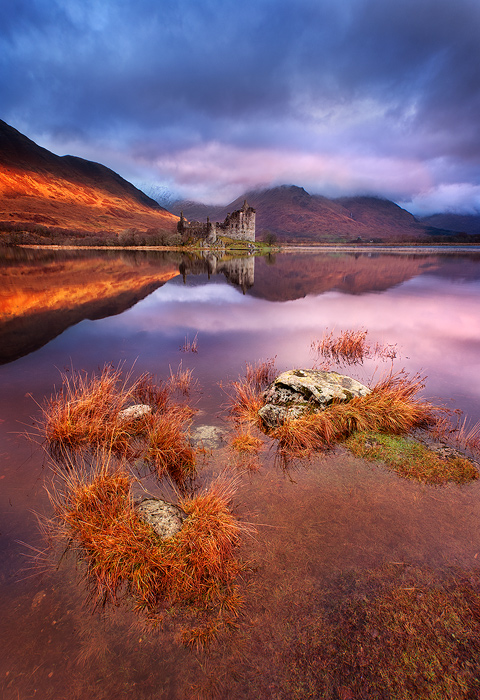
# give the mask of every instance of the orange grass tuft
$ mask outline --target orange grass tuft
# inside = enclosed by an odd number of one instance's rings
[[[374,431],[400,435],[405,434],[416,428],[426,428],[434,424],[440,409],[426,401],[416,398],[416,394],[423,388],[422,380],[417,376],[410,378],[402,372],[379,382],[367,396],[354,398],[347,403],[334,403],[327,407],[324,411],[308,414],[297,419],[287,421],[269,433],[279,441],[280,450],[285,453],[304,457],[316,450],[327,449],[357,431]]]
[[[140,376],[135,383],[132,392],[132,396],[135,403],[149,405],[155,411],[163,411],[167,408],[171,398],[171,390],[167,383],[160,381],[151,374],[146,373]]]
[[[260,438],[252,434],[248,428],[240,427],[231,437],[229,444],[232,449],[241,453],[258,454],[258,453],[262,446],[263,442]]]
[[[85,373],[62,374],[62,389],[45,402],[42,407],[43,415],[42,427],[53,454],[57,453],[61,455],[65,450],[73,450],[93,444],[100,445],[110,445],[117,449],[125,448],[129,438],[129,434],[125,423],[121,424],[118,420],[118,414],[135,395],[135,384],[128,388],[126,383],[129,378],[122,382],[120,369],[107,364],[99,374],[90,376]]]
[[[206,610],[216,609],[232,618],[239,613],[240,600],[235,580],[243,567],[235,555],[243,528],[229,510],[234,485],[217,481],[207,490],[193,497],[181,499],[179,505],[188,515],[180,532],[162,541],[150,527],[137,517],[131,494],[132,478],[122,466],[111,468],[111,461],[108,457],[100,461],[96,469],[89,473],[78,469],[60,475],[63,480],[63,490],[53,489],[50,495],[55,509],[55,516],[50,527],[76,548],[87,567],[87,579],[97,602],[117,602],[126,598],[133,599],[136,610],[154,614],[169,606],[200,608]]]
[[[101,447],[132,460],[144,459],[155,471],[160,479],[167,473],[179,486],[195,475],[196,454],[188,439],[189,424],[193,411],[187,406],[172,402],[172,394],[180,385],[184,393],[191,384],[191,371],[182,372],[180,366],[176,375],[172,375],[168,382],[158,382],[149,374],[142,375],[129,385],[130,375],[123,379],[120,370],[107,365],[98,376],[73,372],[69,375],[62,375],[62,389],[44,403],[42,408],[43,414],[41,429],[45,436],[52,455],[59,461],[68,461],[68,457],[78,452]],[[125,407],[141,402],[151,407],[152,411],[132,420],[125,420],[120,413]]]
[[[388,359],[393,360],[396,356],[396,345],[390,345],[384,346],[376,342],[375,346],[370,346],[366,339],[368,332],[367,330],[343,330],[335,337],[333,330],[329,333],[325,332],[321,340],[312,342],[311,347],[313,351],[327,360],[332,360],[337,363],[341,363],[349,365],[361,364],[366,357],[378,357],[384,360]]]
[[[193,369],[183,369],[181,361],[175,373],[173,373],[170,367],[170,377],[168,381],[168,387],[172,393],[177,391],[185,396],[189,396],[196,383],[193,380]]]
[[[254,388],[258,392],[265,390],[273,381],[276,377],[275,358],[269,358],[269,359],[252,364],[246,363],[245,381]]]
[[[258,410],[263,406],[262,392],[251,383],[244,379],[235,381],[231,385],[233,394],[231,400],[230,414],[235,421],[239,423],[246,423],[259,424]]]
[[[168,473],[178,485],[182,485],[186,480],[194,477],[196,473],[196,452],[188,440],[186,425],[190,417],[190,413],[180,410],[171,409],[164,413],[153,415],[149,424],[146,436],[146,446],[143,456],[145,460],[155,471],[159,479]]]
[[[234,421],[239,424],[256,424],[260,426],[260,420],[258,416],[258,411],[263,405],[263,392],[274,379],[276,375],[275,365],[274,367],[275,357],[267,360],[258,362],[254,364],[246,363],[246,372],[245,377],[231,383],[230,386],[231,391],[229,397],[230,408],[229,412]]]

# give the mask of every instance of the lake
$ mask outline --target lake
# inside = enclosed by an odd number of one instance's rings
[[[205,484],[224,471],[239,479],[233,507],[239,518],[254,525],[257,532],[242,544],[252,567],[241,584],[246,606],[235,630],[208,653],[194,653],[178,644],[179,627],[172,622],[153,632],[122,607],[91,614],[81,569],[70,555],[53,567],[32,567],[32,557],[46,546],[36,516],[51,514],[45,487],[51,477],[44,451],[25,437],[39,417],[39,404],[61,385],[61,372],[96,372],[109,362],[137,375],[147,371],[163,379],[180,366],[191,369],[196,380],[194,428],[206,424],[228,432],[227,386],[245,372],[246,364],[274,358],[278,370],[312,366],[316,359],[310,345],[327,331],[366,329],[370,343],[396,345],[396,360],[369,359],[360,367],[341,369],[370,385],[393,369],[426,376],[423,396],[465,413],[471,426],[480,420],[480,249],[465,250],[336,252],[292,251],[269,256],[228,259],[174,252],[0,249],[0,550],[2,555],[0,609],[2,647],[0,674],[4,699],[84,699],[293,698],[315,697],[304,651],[329,605],[347,598],[365,574],[400,565],[436,575],[452,568],[474,572],[480,564],[480,483],[436,488],[401,479],[383,467],[357,459],[344,448],[282,470],[272,448],[263,450],[257,470],[239,469],[225,443],[206,453],[198,483]]]

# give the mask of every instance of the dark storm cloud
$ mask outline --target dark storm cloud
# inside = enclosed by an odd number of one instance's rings
[[[480,183],[480,3],[476,0],[259,0],[19,0],[4,7],[0,32],[0,102],[2,118],[58,151],[74,147],[88,158],[95,152],[128,175],[138,169],[180,185],[195,176],[181,159],[201,162],[203,152],[215,158],[212,187],[217,187],[226,174],[228,159],[244,152],[257,159],[257,170],[250,182],[275,182],[275,167],[281,177],[306,175],[311,187],[325,185],[329,176],[339,189],[375,189],[374,168],[381,170],[378,188],[388,196],[413,197],[419,189],[467,181],[473,187]],[[208,181],[207,168],[196,170]],[[241,176],[238,186],[249,180],[247,174]],[[294,165],[304,159],[304,171]]]

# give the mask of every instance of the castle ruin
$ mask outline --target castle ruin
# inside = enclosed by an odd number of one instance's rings
[[[236,240],[250,242],[255,242],[255,223],[256,213],[255,209],[249,206],[245,200],[241,209],[228,214],[222,223],[212,223],[207,217],[207,222],[188,222],[184,217],[182,212],[177,227],[178,232],[186,239],[193,238],[201,240],[208,245],[215,245],[220,237],[227,237]]]

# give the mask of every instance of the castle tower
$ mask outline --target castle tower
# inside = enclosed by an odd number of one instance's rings
[[[225,235],[229,236],[235,239],[254,242],[255,240],[255,222],[256,214],[255,209],[249,206],[245,199],[241,209],[233,212],[232,214],[228,214],[223,225]]]

